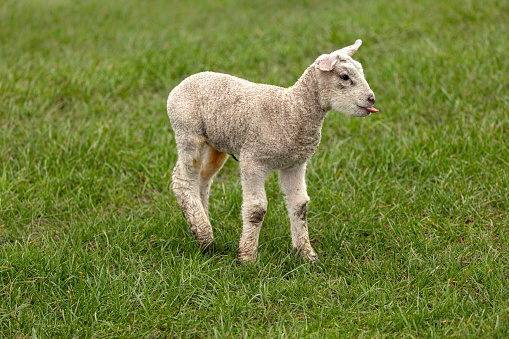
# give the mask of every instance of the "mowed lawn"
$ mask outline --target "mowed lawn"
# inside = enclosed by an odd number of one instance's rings
[[[21,338],[60,337],[294,337],[509,337],[509,38],[509,1],[422,0],[296,1],[135,1],[5,0],[0,2],[0,336]],[[360,37],[364,43],[356,55],[377,98],[379,113],[360,120],[331,111],[324,122],[321,144],[308,165],[309,227],[311,240],[321,259],[316,265],[300,261],[291,248],[290,224],[276,174],[268,177],[266,187],[269,206],[260,237],[259,260],[253,264],[238,266],[237,248],[241,230],[241,189],[238,164],[231,158],[217,177],[211,192],[211,217],[216,239],[215,249],[209,253],[199,251],[171,190],[171,171],[178,155],[166,110],[167,93],[188,75],[207,70],[227,73],[258,82],[290,87],[319,55],[353,43]]]

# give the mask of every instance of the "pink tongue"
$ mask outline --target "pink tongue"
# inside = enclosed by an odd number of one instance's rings
[[[379,110],[374,108],[366,108],[370,113],[374,113],[379,112]]]

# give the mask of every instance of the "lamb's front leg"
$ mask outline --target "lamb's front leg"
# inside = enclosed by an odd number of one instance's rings
[[[292,245],[293,249],[297,250],[303,257],[311,261],[315,261],[317,256],[310,243],[308,232],[307,219],[307,210],[309,199],[306,191],[305,176],[306,164],[280,171],[280,179],[282,188],[286,196],[289,216],[291,224]]]
[[[250,262],[256,260],[257,254],[258,241],[262,223],[267,209],[267,201],[264,186],[266,169],[254,163],[240,159],[241,167],[243,198],[242,213],[243,223],[243,228],[239,245],[239,259],[241,263]]]

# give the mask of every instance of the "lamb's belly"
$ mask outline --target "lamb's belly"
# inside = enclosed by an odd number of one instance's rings
[[[220,142],[215,142],[208,140],[207,139],[207,144],[218,151],[229,154],[239,154],[239,148],[224,141],[224,140]]]
[[[228,131],[216,130],[218,131],[207,131],[206,136],[207,144],[218,151],[230,154],[239,154],[240,152],[242,141],[239,134],[238,136],[234,133],[228,133]]]
[[[216,150],[230,154],[239,154],[244,140],[244,136],[247,132],[243,126],[230,119],[224,119],[219,115],[208,121],[204,124],[205,130],[205,136],[208,144]]]
[[[319,140],[317,140],[316,143],[310,144],[303,146],[297,146],[291,147],[284,149],[280,149],[279,152],[274,152],[270,153],[266,158],[267,165],[272,169],[283,169],[304,164],[311,158],[319,144]],[[277,151],[277,149],[273,150]]]

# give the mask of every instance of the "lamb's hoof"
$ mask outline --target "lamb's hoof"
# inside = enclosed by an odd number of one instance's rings
[[[204,244],[200,244],[199,247],[203,252],[208,253],[212,252],[214,249],[214,242],[209,242],[211,243]]]
[[[302,257],[306,260],[312,263],[318,262],[319,260],[319,259],[316,253],[312,252],[313,253],[309,253]]]
[[[238,261],[240,265],[251,263],[255,262],[257,258],[257,254],[256,252],[251,254],[242,252],[243,251],[239,251],[238,257]]]
[[[318,256],[314,250],[309,246],[304,245],[301,248],[295,249],[300,257],[305,261],[307,261],[313,263],[318,261],[319,260]]]
[[[242,265],[246,265],[254,263],[256,260],[257,259],[247,258],[243,258],[239,257],[238,260],[238,264],[242,266]]]
[[[199,248],[205,252],[209,252],[213,250],[214,246],[214,239],[212,238],[208,238],[204,239],[197,239],[197,243]]]

